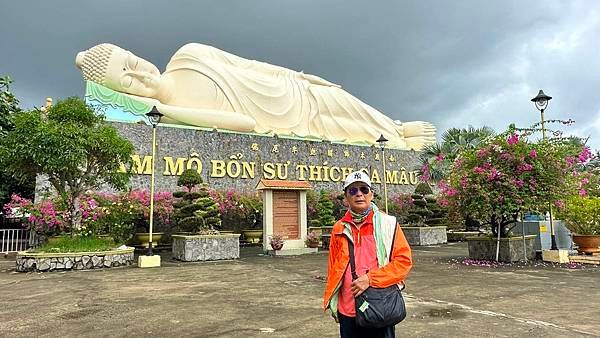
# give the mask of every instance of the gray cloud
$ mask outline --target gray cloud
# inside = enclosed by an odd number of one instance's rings
[[[2,1],[0,11],[4,14],[0,26],[0,74],[10,74],[15,81],[14,91],[25,107],[42,105],[46,96],[58,98],[83,94],[84,84],[79,71],[74,66],[75,53],[102,42],[115,43],[151,61],[163,69],[173,52],[188,41],[206,43],[247,58],[255,59],[318,75],[341,85],[347,90],[394,119],[431,121],[442,131],[450,127],[488,125],[500,130],[513,122],[525,126],[538,121],[539,115],[529,100],[541,88],[554,98],[547,111],[548,118],[573,118],[578,122],[568,132],[591,137],[591,146],[600,149],[600,101],[596,99],[600,81],[596,73],[600,65],[600,54],[596,45],[600,30],[600,4],[595,0],[579,1],[383,1],[369,4],[361,1],[157,1],[105,1],[99,2],[49,1]]]

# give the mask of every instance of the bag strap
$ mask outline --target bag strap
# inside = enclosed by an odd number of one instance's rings
[[[355,257],[354,250],[354,246],[352,240],[345,236],[348,243],[349,257],[349,261],[351,269],[352,279],[355,280],[358,278],[356,271]],[[389,262],[391,262],[395,239],[397,227],[398,225],[396,224],[394,229],[392,241],[390,251]]]

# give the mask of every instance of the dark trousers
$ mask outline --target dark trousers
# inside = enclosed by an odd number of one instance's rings
[[[357,326],[354,317],[348,317],[338,312],[338,316],[340,327],[340,337],[343,338],[395,338],[395,327],[391,326],[377,329],[371,328],[365,328]]]

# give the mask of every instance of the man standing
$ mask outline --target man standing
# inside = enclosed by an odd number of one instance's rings
[[[383,288],[402,283],[408,274],[412,266],[411,250],[400,227],[396,222],[395,218],[380,211],[372,201],[374,195],[368,175],[360,170],[347,175],[344,184],[344,195],[349,207],[347,212],[333,227],[330,243],[327,281],[324,296],[324,308],[331,310],[332,315],[340,325],[340,337],[345,338],[358,338],[395,337],[394,325],[376,329],[359,327],[355,321],[355,298],[370,287]],[[348,241],[353,241],[357,279],[353,281],[349,259],[349,248]]]

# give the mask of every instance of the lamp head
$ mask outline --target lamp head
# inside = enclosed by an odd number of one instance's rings
[[[149,120],[153,127],[157,127],[156,126],[160,121],[160,120],[164,115],[157,110],[156,107],[153,107],[151,111],[145,114],[149,118]]]
[[[388,141],[383,135],[382,133],[378,140],[375,141],[378,143],[379,143],[381,148],[383,149],[385,147],[385,143]]]
[[[535,105],[538,110],[542,110],[546,108],[548,103],[548,101],[552,99],[552,97],[547,95],[542,91],[544,90],[540,90],[537,96],[531,99],[531,100]]]

